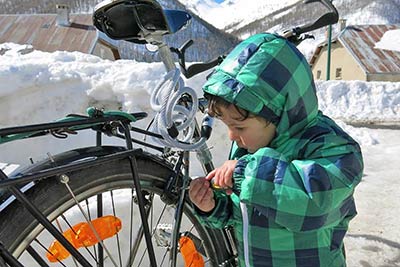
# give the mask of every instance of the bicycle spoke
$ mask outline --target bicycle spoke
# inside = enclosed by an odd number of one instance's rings
[[[144,234],[144,230],[143,225],[141,225],[138,231],[138,234],[136,238],[135,245],[135,250],[133,253],[135,256],[137,252],[142,241]],[[150,213],[148,209],[146,212],[148,215],[146,216],[150,216],[150,220],[149,229],[153,229],[153,204],[152,199],[149,205],[150,207]],[[146,254],[148,248],[146,246],[140,258],[138,265],[141,266]],[[134,257],[132,262],[130,264],[132,265],[136,257]],[[151,238],[153,238],[153,232],[151,235]]]
[[[55,221],[60,232],[61,233],[63,233],[64,232],[58,219],[58,217]],[[76,233],[72,228],[72,227],[65,218],[65,216],[64,218],[62,214],[61,216],[67,224],[71,230],[72,230],[75,235],[76,235]],[[76,267],[78,267],[78,264],[75,258],[73,258],[73,259],[75,266]],[[51,254],[54,256],[52,253]]]
[[[152,232],[151,234],[152,239],[153,238],[156,231],[156,228],[159,224],[166,210],[167,206],[165,203],[162,211],[159,217],[158,218],[156,225],[155,229],[154,227]],[[141,259],[139,263],[139,267],[140,265],[141,264],[144,257],[147,251],[147,247],[146,247],[142,254]],[[142,235],[143,237],[143,232]]]
[[[196,247],[197,250],[202,254],[205,256],[208,256],[204,254],[206,254],[205,251],[204,241],[200,239],[201,240],[201,244],[200,247]],[[193,223],[191,227],[189,230],[190,234],[192,232],[195,226]],[[202,253],[200,252],[204,251],[204,253]]]
[[[42,244],[43,243],[38,240],[36,238],[34,241],[48,253],[52,254],[47,248],[47,247]],[[64,263],[58,260],[57,260],[62,266],[67,267]]]
[[[44,260],[37,252],[32,246],[28,246],[27,251],[35,260],[41,267],[49,267],[49,266]]]
[[[85,202],[86,203],[87,213],[90,221],[92,220],[90,210],[89,208],[90,206],[88,199],[86,199]],[[99,266],[98,261],[96,250],[96,246],[93,246],[93,252],[96,263],[97,263]]]
[[[66,217],[62,214],[60,216],[72,231],[75,234],[73,235],[77,235],[77,234],[74,230],[71,224]],[[90,248],[84,247],[85,249],[91,257],[97,263],[98,263],[97,258],[93,255],[89,249]],[[56,220],[57,224],[60,230],[61,233],[62,231],[61,226],[57,218]],[[76,266],[78,266],[78,264],[75,259],[73,259],[75,263]]]
[[[97,199],[97,217],[99,218],[103,216],[103,196],[102,194],[98,194],[96,197]],[[97,246],[98,258],[98,266],[100,267],[104,267],[104,251],[102,246],[98,244],[95,247]],[[96,249],[95,250],[96,252]]]
[[[119,259],[120,267],[122,267],[122,261],[121,250],[119,237],[119,233],[117,233],[116,236],[116,240],[118,249],[118,253]],[[110,191],[110,195],[112,203],[112,207],[113,213],[114,216],[117,217],[116,214],[114,198],[113,191]]]
[[[133,212],[134,204],[133,206],[134,200],[134,191],[135,190],[131,189],[130,210],[130,222],[129,241],[129,245],[130,251],[132,250],[133,246]],[[130,266],[134,259],[132,259],[132,253],[129,254],[129,259],[128,261],[129,265],[127,266]]]
[[[82,214],[85,218],[88,224],[99,243],[103,248],[106,252],[115,267],[117,267],[117,265],[114,259],[109,251],[105,246],[103,241],[101,239],[93,225],[89,220],[82,207],[78,201],[77,200],[72,190],[68,184],[69,183],[64,183],[67,189],[77,205]]]
[[[168,249],[167,248],[163,256],[160,266],[162,266],[165,260],[168,253]]]

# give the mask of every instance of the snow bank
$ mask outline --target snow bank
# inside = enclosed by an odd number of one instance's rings
[[[317,93],[319,100],[319,107],[326,114],[334,118],[353,123],[375,122],[396,123],[400,122],[400,83],[382,82],[345,81],[320,81],[316,83],[317,85]]]

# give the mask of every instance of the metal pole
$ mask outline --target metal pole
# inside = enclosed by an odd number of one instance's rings
[[[158,45],[159,49],[159,54],[162,61],[163,62],[167,72],[168,72],[175,69],[176,68],[171,51],[170,50],[169,46],[162,42]]]
[[[129,157],[130,166],[133,178],[134,186],[136,193],[138,204],[139,211],[142,223],[143,230],[148,252],[149,259],[151,267],[156,267],[157,265],[155,254],[151,238],[151,231],[149,227],[148,220],[148,212],[146,212],[144,195],[141,189],[140,181],[138,173],[138,168],[137,164],[136,157],[132,156],[134,157]],[[133,149],[131,137],[129,127],[129,123],[125,123],[123,124],[125,132],[126,144],[128,149],[131,150]]]
[[[23,267],[23,265],[7,250],[1,242],[0,243],[0,265],[2,266],[3,264],[7,263],[9,266],[14,267]],[[5,260],[5,263],[4,262]]]
[[[330,80],[331,58],[331,43],[332,31],[332,27],[330,24],[328,27],[328,39],[327,56],[327,61],[326,72],[327,70],[326,76],[326,80]]]
[[[327,70],[326,76],[326,80],[330,80],[331,62],[331,54],[332,32],[332,25],[329,25],[328,28],[328,38],[327,55],[327,63],[326,72]]]
[[[190,154],[187,150],[183,154],[184,173],[183,188],[180,194],[179,202],[177,204],[173,231],[171,243],[172,246],[171,249],[169,267],[175,267],[177,262],[178,246],[178,241],[180,237],[180,229],[182,220],[186,194],[185,190],[188,186],[190,182],[189,172]]]

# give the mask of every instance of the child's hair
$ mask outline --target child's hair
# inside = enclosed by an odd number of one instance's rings
[[[221,107],[227,108],[232,105],[238,112],[241,116],[242,117],[238,119],[241,120],[241,121],[253,116],[250,112],[239,107],[227,101],[221,97],[205,93],[204,96],[208,101],[208,114],[213,117],[220,117],[223,115],[221,111]]]

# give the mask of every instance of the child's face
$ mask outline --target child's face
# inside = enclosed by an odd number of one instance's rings
[[[228,106],[220,108],[221,114],[219,117],[224,124],[227,125],[229,138],[237,143],[239,147],[246,149],[252,154],[260,148],[268,146],[268,145],[275,136],[276,127],[271,123],[260,117],[249,117],[244,120],[242,119],[243,117],[233,105]]]

